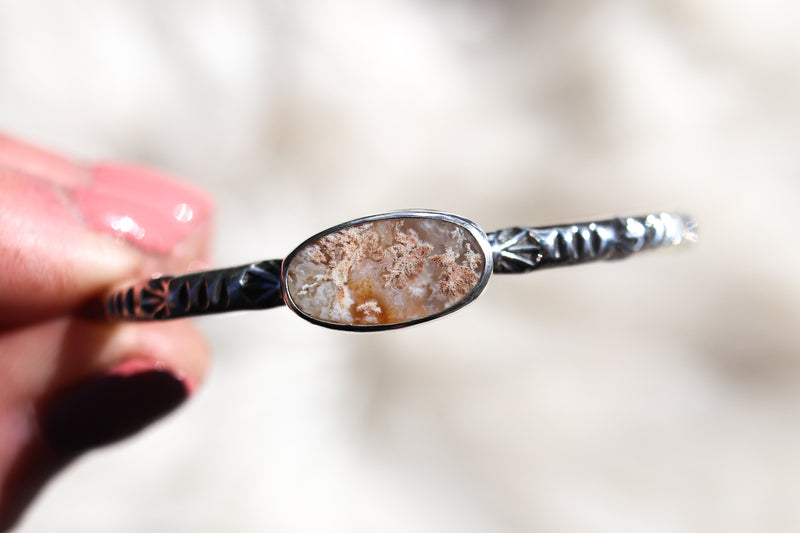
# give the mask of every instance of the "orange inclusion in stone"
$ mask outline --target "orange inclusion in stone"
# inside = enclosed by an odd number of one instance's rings
[[[364,278],[350,285],[354,302],[351,306],[351,310],[353,318],[353,324],[359,325],[374,324],[390,324],[399,321],[393,308],[383,296],[383,294],[374,290],[372,278]],[[370,308],[370,302],[374,302],[380,312],[375,312],[371,313],[366,310]]]

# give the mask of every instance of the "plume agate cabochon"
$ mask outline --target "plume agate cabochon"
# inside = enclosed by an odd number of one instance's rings
[[[288,306],[305,318],[313,322],[344,329],[383,329],[402,326],[431,319],[459,308],[475,298],[485,286],[492,269],[492,255],[486,235],[473,222],[450,214],[426,211],[408,211],[373,216],[355,220],[330,229],[311,238],[302,244],[287,257],[283,264],[284,298]]]

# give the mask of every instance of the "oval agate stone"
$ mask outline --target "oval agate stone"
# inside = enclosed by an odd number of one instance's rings
[[[399,215],[395,217],[357,223],[312,239],[290,255],[284,273],[287,302],[308,318],[328,324],[354,326],[390,326],[428,319],[452,309],[473,295],[486,279],[485,249],[465,226],[447,220]]]

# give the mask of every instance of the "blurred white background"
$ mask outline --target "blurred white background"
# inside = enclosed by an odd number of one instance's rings
[[[411,206],[447,210],[472,218],[488,231],[512,225],[538,225],[676,207],[694,214],[701,224],[701,241],[690,250],[654,253],[626,261],[494,279],[479,300],[451,317],[402,331],[369,335],[345,334],[311,326],[284,309],[202,319],[216,357],[209,381],[192,403],[145,435],[87,456],[46,490],[24,519],[20,532],[265,531],[330,532],[586,532],[787,531],[800,529],[800,248],[796,245],[800,190],[800,10],[793,2],[672,0],[567,2],[510,0],[262,1],[251,0],[113,1],[0,0],[0,130],[85,159],[125,160],[166,169],[210,188],[218,199],[215,261],[222,266],[282,256],[313,232],[354,217]]]

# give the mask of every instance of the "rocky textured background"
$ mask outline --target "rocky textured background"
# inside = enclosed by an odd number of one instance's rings
[[[222,266],[281,255],[326,226],[359,216],[405,207],[425,207],[461,213],[488,230],[670,208],[693,212],[701,224],[701,242],[691,250],[517,277],[495,277],[479,300],[449,318],[403,331],[362,336],[317,329],[283,309],[202,320],[217,357],[209,382],[193,403],[146,435],[89,456],[52,485],[31,510],[19,531],[138,532],[144,531],[471,532],[524,531],[781,531],[800,529],[800,267],[796,230],[800,195],[800,10],[787,2],[435,0],[300,2],[228,0],[48,2],[0,0],[0,130],[83,157],[123,159],[167,169],[212,189],[219,200],[216,260]]]

